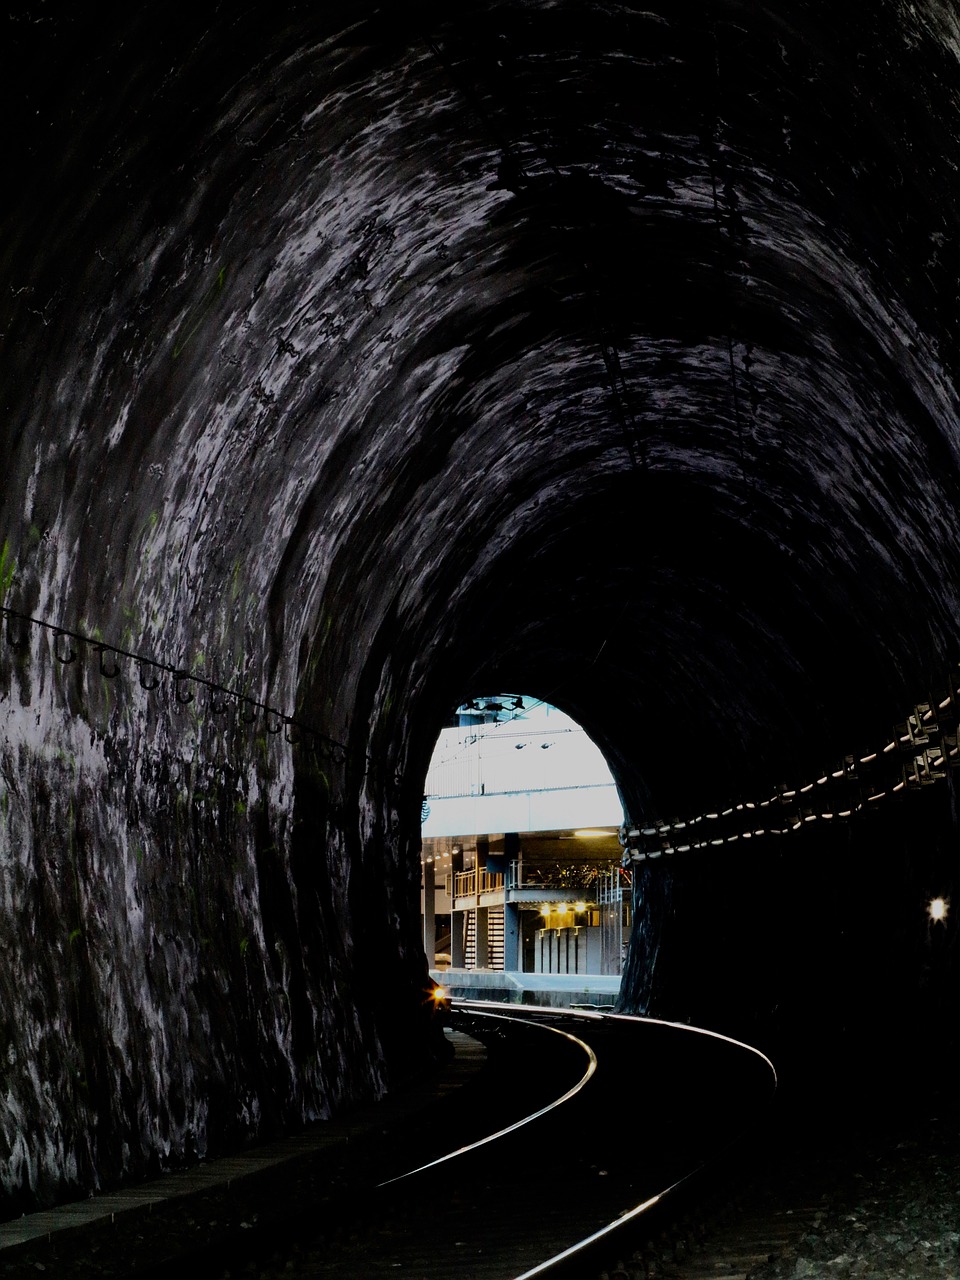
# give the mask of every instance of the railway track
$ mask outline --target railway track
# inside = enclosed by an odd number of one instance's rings
[[[152,1279],[179,1270],[216,1277],[251,1275],[265,1278],[408,1276],[423,1280],[498,1280],[669,1276],[706,1280],[710,1271],[678,1269],[704,1259],[708,1233],[688,1226],[690,1208],[714,1192],[710,1161],[768,1105],[775,1084],[771,1066],[761,1054],[722,1037],[641,1019],[460,1003],[451,1016],[462,1043],[485,1045],[485,1061],[460,1085],[405,1121],[359,1135],[315,1167],[307,1165],[279,1196],[265,1178],[260,1198],[239,1224],[152,1238],[146,1231],[131,1242],[124,1258],[53,1266],[62,1276]]]
[[[549,1012],[460,1005],[457,1024],[485,1040],[491,1052],[491,1072],[481,1086],[485,1117],[494,1134],[487,1141],[460,1143],[454,1155],[428,1161],[402,1176],[384,1179],[372,1199],[366,1229],[342,1239],[305,1240],[284,1262],[284,1274],[296,1277],[397,1274],[440,1280],[509,1280],[513,1277],[598,1275],[614,1235],[620,1237],[702,1166],[772,1094],[774,1073],[762,1055],[723,1038],[643,1020]],[[521,1089],[526,1095],[524,1116],[504,1114]]]
[[[759,1264],[794,1254],[805,1235],[816,1231],[828,1207],[829,1182],[812,1162],[798,1167],[784,1163],[779,1157],[764,1161],[764,1151],[751,1147],[732,1162],[721,1162],[685,1199],[654,1214],[633,1233],[612,1241],[604,1259],[568,1272],[588,1280],[724,1280],[746,1280]],[[791,1264],[783,1264],[783,1274],[792,1274]]]

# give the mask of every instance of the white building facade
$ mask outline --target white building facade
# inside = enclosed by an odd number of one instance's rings
[[[602,753],[575,722],[557,708],[521,697],[500,697],[469,703],[439,737],[426,780],[423,816],[423,910],[425,950],[438,966],[552,974],[619,974],[629,926],[629,873],[621,868],[618,830],[624,818],[619,794]]]

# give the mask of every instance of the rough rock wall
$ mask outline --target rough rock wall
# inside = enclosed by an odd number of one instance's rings
[[[171,21],[162,6],[8,6],[2,56],[17,108],[6,124],[7,189],[0,242],[4,488],[0,494],[0,590],[6,607],[210,680],[307,722],[343,748],[318,754],[261,710],[253,724],[210,708],[207,688],[180,680],[145,690],[134,662],[110,681],[89,644],[72,664],[49,630],[13,621],[0,651],[5,1058],[0,1131],[11,1152],[3,1183],[13,1201],[103,1182],[374,1093],[430,1040],[416,1031],[424,969],[416,935],[416,854],[420,785],[442,715],[467,694],[511,687],[563,705],[607,752],[634,813],[669,818],[763,792],[877,741],[956,664],[960,550],[956,361],[958,330],[958,28],[953,8],[936,3],[628,5],[562,3],[325,7],[319,15],[253,3]],[[652,891],[628,974],[627,1002],[734,1021],[758,1000],[697,995],[705,903],[745,930],[758,901],[746,863],[719,875],[688,860]],[[905,829],[901,858],[926,855]]]

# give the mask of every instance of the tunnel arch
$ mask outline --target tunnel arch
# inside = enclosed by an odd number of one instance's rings
[[[8,1043],[21,1040],[3,1132],[18,1155],[4,1185],[13,1205],[118,1179],[373,1095],[435,1052],[429,1029],[411,1035],[422,976],[411,866],[430,734],[471,687],[549,690],[602,747],[637,821],[666,822],[777,792],[881,746],[917,705],[938,706],[958,664],[957,208],[950,178],[958,163],[955,20],[939,3],[693,7],[478,2],[457,13],[362,4],[280,14],[257,2],[172,25],[157,4],[85,14],[14,4],[5,19],[8,80],[21,91],[11,124],[2,260],[5,489],[0,496],[0,605],[212,680],[304,721],[343,749],[325,760],[257,726],[225,729],[178,705],[172,687],[110,686],[89,663],[62,668],[40,629],[2,655],[3,899],[16,962],[5,980]],[[921,882],[943,879],[956,833],[953,780],[946,774],[888,817],[795,836],[794,847],[644,866],[647,943],[630,961],[628,1005],[792,1040],[809,1010],[789,944],[819,912],[830,942],[816,972],[871,973],[867,1011],[884,984],[905,1002],[928,987],[909,901]],[[769,893],[797,896],[783,940],[755,923]],[[878,921],[849,925],[842,908],[862,875]],[[51,951],[35,962],[27,941],[57,919]],[[77,1043],[69,1063],[56,1062],[50,1039],[65,1027]],[[820,1020],[826,1028],[851,1023],[837,998]],[[822,867],[823,901],[801,868]],[[774,957],[758,984],[755,954]]]

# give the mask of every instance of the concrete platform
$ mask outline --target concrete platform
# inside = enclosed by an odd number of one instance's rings
[[[445,968],[431,970],[431,976],[446,989],[454,999],[486,1000],[512,1004],[528,1004],[559,1008],[611,1009],[617,1000],[621,979],[614,975],[577,975],[526,973],[514,971],[474,970]]]

